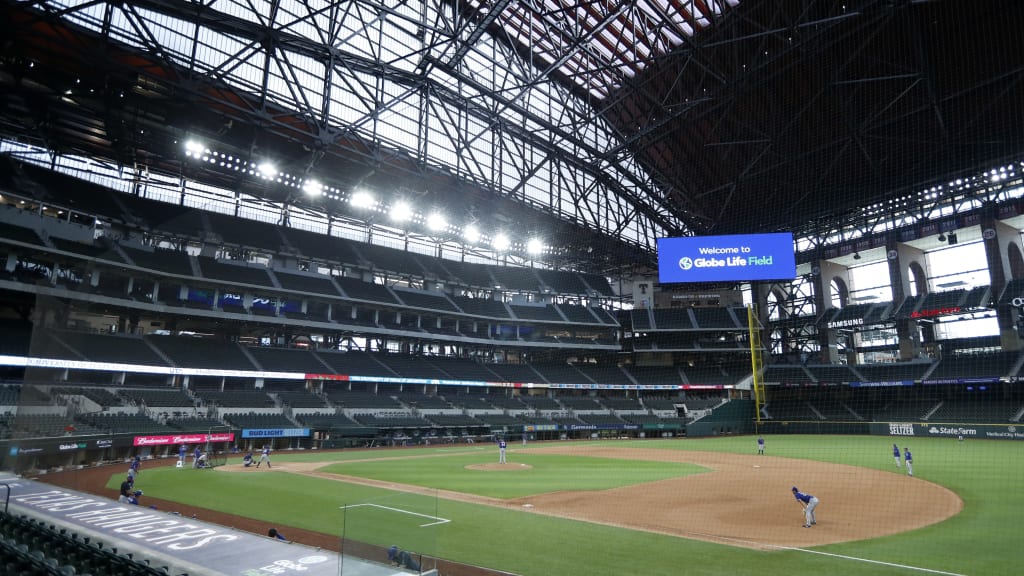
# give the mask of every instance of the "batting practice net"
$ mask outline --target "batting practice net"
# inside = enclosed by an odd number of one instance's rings
[[[210,428],[207,435],[207,441],[203,450],[207,456],[207,466],[212,468],[225,465],[233,443],[233,437],[230,426],[216,426]]]

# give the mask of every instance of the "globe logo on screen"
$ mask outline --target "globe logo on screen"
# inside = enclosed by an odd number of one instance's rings
[[[684,270],[690,270],[693,266],[693,260],[689,257],[684,257],[679,260],[679,267]]]

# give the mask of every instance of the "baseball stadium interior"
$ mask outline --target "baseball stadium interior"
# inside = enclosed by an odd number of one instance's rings
[[[177,459],[181,436],[205,437],[211,467],[268,443],[277,451],[619,438],[686,438],[770,434],[888,434],[894,423],[913,423],[941,435],[1015,434],[1024,414],[1024,57],[1019,41],[1024,5],[1011,1],[639,0],[627,3],[487,0],[388,2],[357,0],[4,2],[0,62],[0,451],[5,471],[43,482],[56,471],[146,459]],[[110,533],[105,548],[55,519],[5,511],[0,517],[3,574],[194,574],[196,569],[132,558]],[[663,282],[657,239],[791,233],[795,263],[788,276]],[[269,440],[246,433],[291,430]],[[234,441],[212,441],[216,430],[233,434]]]

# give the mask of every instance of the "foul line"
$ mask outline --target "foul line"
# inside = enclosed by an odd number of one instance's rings
[[[411,515],[417,516],[438,521],[430,523],[420,525],[420,527],[428,527],[448,523],[452,521],[450,519],[418,513],[402,509],[391,507],[370,503],[363,503],[361,504],[356,504],[343,506],[342,509],[352,508],[364,506],[368,506]]]
[[[703,535],[721,540],[740,542],[747,544],[782,550],[801,552],[867,563],[897,568],[947,576],[967,576],[963,574],[895,563],[840,554],[795,547],[777,545],[747,540],[707,534]]]

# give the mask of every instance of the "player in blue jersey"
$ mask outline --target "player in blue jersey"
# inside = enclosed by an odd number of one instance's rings
[[[757,449],[759,455],[764,455],[765,451],[765,441],[763,436],[759,436],[757,440]]]
[[[808,528],[816,524],[815,510],[819,503],[819,499],[812,495],[800,492],[796,486],[793,486],[791,490],[797,502],[803,507],[805,519],[803,527]]]
[[[498,441],[499,453],[499,463],[502,464],[506,463],[506,450],[507,444],[504,438],[500,438]]]
[[[897,469],[901,467],[901,454],[898,445],[894,443],[892,446],[893,451],[893,455]]]
[[[906,465],[908,476],[913,476],[912,460],[912,456],[911,452],[908,447],[904,447],[904,460]]]
[[[271,450],[269,445],[264,445],[261,454],[260,458],[256,465],[257,468],[259,468],[261,464],[266,463],[268,469],[272,467],[270,461],[270,454]]]

